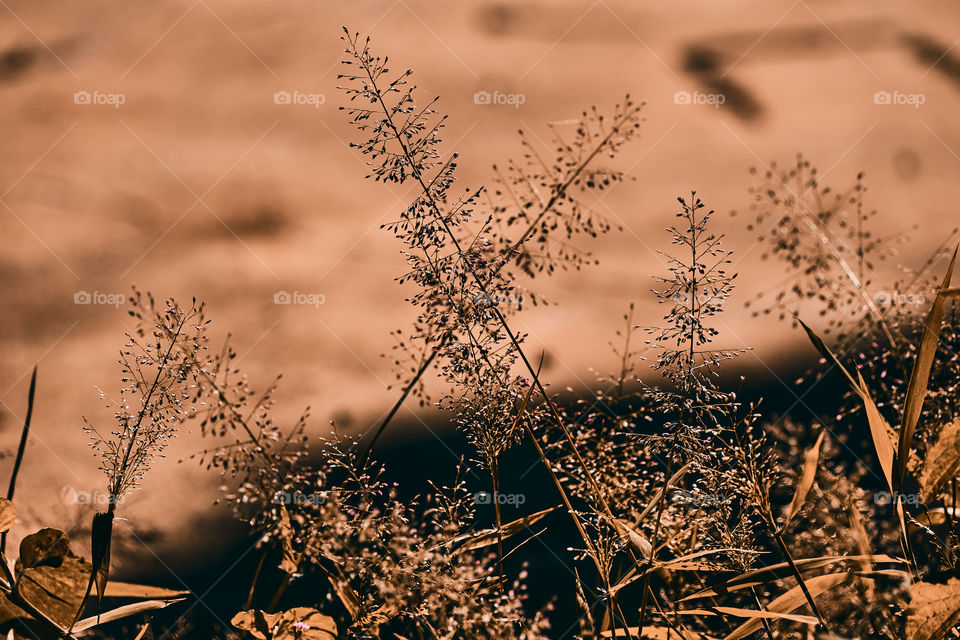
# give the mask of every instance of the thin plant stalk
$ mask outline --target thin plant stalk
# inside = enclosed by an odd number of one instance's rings
[[[503,551],[503,542],[502,519],[500,504],[499,477],[499,466],[496,459],[493,459],[490,470],[492,485],[492,498],[494,506],[496,527],[497,529],[497,562],[499,573],[500,586],[503,587],[504,583],[504,573],[502,561],[504,556]]]
[[[814,599],[810,593],[800,572],[783,540],[782,535],[778,529],[774,526],[770,526],[771,531],[779,548],[789,565],[807,602],[817,618],[822,628],[829,633],[829,629],[821,612],[816,604]],[[773,524],[768,522],[768,526]]]
[[[462,247],[449,225],[440,212],[440,206],[432,194],[429,186],[424,178],[404,137],[394,121],[393,113],[384,101],[383,96],[369,67],[365,67],[365,71],[377,102],[384,115],[384,121],[393,133],[396,141],[405,157],[410,161],[411,176],[417,181],[426,200],[452,243],[458,255],[465,255]],[[613,514],[596,482],[579,453],[567,428],[540,381],[537,372],[521,347],[519,341],[500,310],[495,306],[491,309],[532,378],[539,392],[549,407],[555,422],[561,430],[577,461],[585,474],[604,510],[609,517],[613,518]],[[473,268],[468,267],[469,272],[482,294],[492,299],[485,284]]]
[[[405,386],[401,395],[394,404],[366,445],[360,457],[360,466],[365,465],[371,455],[374,445],[386,429],[406,400],[409,395],[419,382],[422,377],[429,368],[439,353],[446,340],[441,340],[438,344],[433,346],[428,356],[423,362],[406,386]]]
[[[242,610],[248,610],[251,608],[256,586],[261,572],[268,554],[268,550],[265,549],[261,556],[253,576],[246,600]]]
[[[18,476],[25,453],[26,446],[31,423],[34,404],[37,372],[37,367],[35,364],[32,374],[28,392],[27,410],[15,460],[9,483],[7,494],[7,499],[13,501]],[[7,536],[7,531],[0,535],[0,554],[5,553],[5,548]]]

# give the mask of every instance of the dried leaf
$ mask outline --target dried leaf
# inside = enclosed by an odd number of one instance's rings
[[[953,578],[945,584],[918,582],[911,585],[912,600],[908,613],[906,627],[906,640],[939,640],[947,636],[948,631],[960,621],[960,580]]]
[[[853,496],[849,494],[847,504],[847,512],[850,529],[853,532],[857,550],[865,559],[859,563],[861,571],[870,572],[873,570],[873,564],[869,558],[872,554],[872,549],[869,537],[865,528],[861,514],[855,503]],[[868,601],[872,601],[874,596],[874,588],[872,583],[865,583],[865,589]]]
[[[642,557],[649,560],[653,558],[653,549],[651,543],[632,527],[630,523],[622,519],[616,518],[607,518],[621,535],[629,544],[633,548],[640,553]]]
[[[82,601],[83,590],[89,578],[91,567],[89,563],[69,552],[63,559],[59,567],[41,566],[23,572],[22,563],[18,560],[16,568],[17,573],[24,572],[20,585],[21,595],[32,604],[61,626],[66,627],[72,623]],[[0,624],[6,624],[13,620],[30,620],[30,615],[4,598],[0,598]],[[37,633],[42,633],[43,628],[32,624],[31,628],[37,626]]]
[[[63,531],[51,528],[45,528],[33,534],[28,535],[20,542],[19,559],[24,570],[42,566],[59,567],[69,552],[69,539]]]
[[[298,607],[287,611],[270,614],[259,610],[240,611],[231,620],[231,624],[236,628],[247,631],[255,638],[262,640],[337,640],[337,628],[334,619],[314,609],[306,607]]]
[[[936,441],[928,451],[920,475],[920,482],[921,494],[924,501],[928,502],[935,498],[941,487],[960,472],[960,418],[942,427]]]
[[[640,572],[635,568],[623,576],[617,584],[613,585],[610,591],[611,595],[615,594],[622,589],[649,574],[660,570],[675,571],[714,571],[718,569],[718,564],[700,561],[699,558],[714,554],[735,552],[740,553],[751,553],[751,550],[735,548],[719,548],[715,549],[704,550],[662,562],[653,563],[646,571]]]
[[[10,530],[14,524],[17,516],[17,511],[12,501],[5,498],[0,497],[0,532],[4,533]]]
[[[318,565],[326,576],[338,598],[346,610],[352,620],[356,620],[360,610],[360,603],[359,599],[349,584],[349,582],[337,563],[330,558],[325,556],[333,569],[329,569],[323,564]]]

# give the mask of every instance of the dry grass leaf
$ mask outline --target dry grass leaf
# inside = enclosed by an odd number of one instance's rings
[[[610,591],[611,595],[615,594],[624,588],[651,573],[661,571],[713,571],[722,570],[721,566],[716,563],[700,560],[706,556],[730,552],[739,553],[758,553],[749,549],[733,548],[721,548],[704,550],[669,560],[652,564],[646,571],[639,572],[634,568],[622,577],[620,581],[612,587]]]
[[[762,585],[794,575],[787,561],[777,564],[750,571],[708,588],[701,590],[683,598],[679,602],[700,598],[717,596],[732,592]],[[884,555],[855,555],[851,556],[826,556],[811,558],[795,559],[795,563],[800,572],[824,567],[833,564],[847,562],[858,564],[866,560],[876,563],[885,563],[906,564],[905,560]]]
[[[338,564],[332,559],[325,556],[326,560],[330,563],[330,569],[322,565],[319,565],[341,603],[352,620],[356,620],[360,610],[360,602],[358,597],[351,587],[347,578]]]
[[[802,326],[811,342],[824,358],[829,361],[845,376],[853,391],[859,395],[862,395],[862,391],[853,378],[836,356],[826,345],[820,337],[801,320],[797,317],[797,322]]]
[[[795,490],[793,498],[788,508],[781,528],[781,532],[785,531],[793,517],[800,511],[813,484],[818,466],[821,445],[826,432],[822,430],[814,445],[805,453],[803,468]]]
[[[280,518],[278,528],[278,533],[281,543],[282,555],[280,568],[286,573],[291,575],[297,572],[299,568],[300,558],[293,548],[293,538],[294,534],[289,514],[285,506],[281,502],[280,507]]]
[[[896,477],[898,481],[902,480],[907,465],[914,432],[918,422],[926,393],[933,361],[937,350],[947,299],[943,292],[949,288],[950,283],[957,255],[957,249],[955,249],[938,293],[934,300],[924,326],[918,351],[908,385],[897,451],[896,466]]]
[[[656,507],[660,502],[663,496],[664,492],[668,492],[670,487],[677,484],[690,469],[693,464],[687,463],[672,475],[668,480],[665,485],[658,490],[653,496],[635,521],[637,524],[642,523],[645,519]],[[635,525],[629,525],[632,530]]]
[[[799,586],[795,586],[785,593],[779,596],[767,605],[767,611],[773,613],[788,614],[808,603]],[[850,574],[843,572],[819,576],[805,580],[806,586],[813,598],[849,580]],[[755,617],[742,625],[726,636],[723,640],[739,640],[760,629],[763,623],[763,618]]]
[[[713,637],[690,630],[686,630],[678,631],[669,627],[645,625],[643,629],[643,636],[644,640],[712,640]],[[605,638],[627,638],[628,636],[623,629],[602,631],[601,636]],[[629,627],[627,630],[631,636],[636,636],[639,632],[639,627]]]
[[[559,507],[551,507],[502,525],[499,532],[503,540],[524,531],[538,522]],[[454,539],[450,544],[465,541],[458,551],[468,551],[482,548],[498,543],[498,529],[487,529]]]
[[[652,560],[653,550],[651,543],[632,527],[630,523],[622,519],[616,518],[607,518],[618,532],[630,546],[640,553],[643,558]]]
[[[79,633],[105,623],[146,612],[164,608],[172,604],[183,601],[183,598],[166,600],[151,600],[139,602],[127,605],[87,618],[80,620],[77,624],[73,626],[73,632]]]
[[[847,512],[849,525],[851,530],[854,534],[855,543],[858,551],[865,559],[859,563],[861,571],[868,572],[873,571],[873,564],[869,559],[872,550],[869,537],[865,528],[861,514],[856,504],[852,495],[849,495],[847,502]],[[868,600],[872,600],[874,596],[874,590],[872,582],[865,582],[865,588]]]
[[[108,582],[105,590],[104,597],[125,598],[164,599],[169,599],[187,596],[191,592],[183,590],[174,590],[160,587],[115,581]]]
[[[912,601],[908,614],[906,628],[906,640],[939,640],[945,637],[948,631],[960,621],[960,580],[955,578],[944,584],[937,584],[921,582],[915,583],[911,586]]]
[[[701,609],[681,610],[677,611],[678,614],[704,616],[715,616],[722,615],[734,617],[756,619],[779,619],[811,625],[815,625],[819,622],[815,617],[795,614],[753,610],[732,607],[716,606],[709,609]]]
[[[887,422],[880,413],[862,377],[858,371],[858,377],[860,388],[860,393],[865,409],[875,449],[886,480],[891,493],[895,493],[893,473],[895,458],[893,446],[889,436],[890,428]]]
[[[105,513],[97,512],[93,518],[91,533],[91,563],[93,567],[87,591],[89,595],[91,586],[96,585],[98,615],[101,610],[102,600],[109,577],[110,567],[110,559],[114,514],[112,510]]]
[[[928,451],[921,470],[920,477],[921,496],[926,503],[935,498],[941,487],[960,472],[960,418],[946,425],[941,429],[936,441]]]

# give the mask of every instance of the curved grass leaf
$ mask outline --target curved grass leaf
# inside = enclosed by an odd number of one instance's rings
[[[858,371],[858,377],[861,397],[864,405],[875,449],[886,481],[891,493],[896,493],[893,476],[895,460],[895,454],[890,437],[890,426],[880,413],[862,377]]]
[[[787,510],[784,521],[781,527],[781,532],[785,530],[792,519],[802,507],[813,484],[818,466],[821,445],[826,432],[822,430],[815,443],[805,454],[803,468],[794,493],[793,498]]]
[[[792,588],[772,601],[767,606],[767,611],[773,613],[788,614],[808,603],[799,585]],[[811,596],[815,597],[845,582],[850,579],[850,574],[846,572],[822,575],[804,581]],[[726,636],[723,640],[739,640],[760,629],[763,623],[763,617],[757,616],[742,625]]]
[[[943,292],[949,288],[959,247],[954,252],[939,290],[928,315],[922,332],[921,341],[908,385],[902,422],[897,449],[895,477],[899,486],[905,472],[915,429],[918,423],[926,393],[934,357],[937,350],[947,299]]]
[[[126,605],[103,613],[99,615],[86,618],[79,621],[73,628],[73,632],[80,632],[97,626],[105,623],[146,612],[164,608],[172,604],[183,601],[184,597],[175,599],[155,600],[149,600]]]
[[[103,597],[126,598],[161,599],[172,599],[189,595],[191,591],[169,589],[160,587],[115,581],[110,581],[106,586]]]
[[[753,570],[680,599],[679,603],[700,598],[713,597],[752,587],[761,586],[792,575],[792,571],[788,563],[784,562]],[[798,559],[794,561],[800,571],[806,571],[824,567],[832,564],[850,562],[859,563],[866,560],[876,563],[883,563],[906,564],[905,560],[885,555],[853,555],[849,556],[827,556]]]
[[[499,532],[504,540],[531,527],[547,515],[559,507],[554,506],[518,519],[503,525],[498,532],[496,528],[482,530],[453,539],[449,544],[464,543],[457,551],[466,551],[480,549],[497,543]]]
[[[779,619],[802,623],[810,625],[816,625],[819,621],[814,617],[810,616],[770,611],[762,611],[745,609],[733,607],[717,606],[704,609],[678,610],[676,613],[683,615],[712,616],[722,615],[742,618],[761,619]]]

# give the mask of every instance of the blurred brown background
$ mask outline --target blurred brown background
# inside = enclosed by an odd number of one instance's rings
[[[414,192],[364,181],[364,162],[346,144],[356,136],[337,109],[341,25],[373,36],[375,50],[414,70],[424,97],[441,96],[440,108],[451,115],[444,145],[461,153],[463,185],[484,184],[491,164],[519,155],[518,127],[546,139],[546,123],[567,121],[594,103],[608,111],[626,92],[647,102],[642,139],[625,149],[619,162],[636,180],[612,189],[596,207],[625,229],[584,247],[594,251],[601,265],[541,284],[556,305],[526,312],[518,319],[534,351],[551,355],[547,376],[555,388],[577,387],[615,365],[608,346],[629,302],[638,302],[637,322],[654,323],[660,314],[648,289],[664,264],[652,249],[666,245],[676,197],[696,187],[737,253],[741,300],[781,280],[780,266],[764,263],[743,221],[726,213],[749,205],[747,168],[776,160],[788,165],[799,150],[822,169],[825,183],[846,186],[864,169],[870,190],[866,199],[889,234],[921,225],[899,260],[918,264],[956,223],[960,136],[955,117],[960,98],[960,6],[950,2],[848,1],[655,2],[618,0],[529,2],[461,1],[283,1],[157,0],[153,2],[0,0],[0,111],[4,132],[0,164],[1,300],[0,448],[16,448],[31,367],[39,363],[38,404],[21,483],[26,520],[60,526],[79,512],[63,500],[64,487],[93,492],[104,484],[81,428],[81,415],[107,428],[111,417],[93,387],[115,394],[119,386],[116,355],[128,325],[124,310],[110,303],[133,283],[162,297],[206,299],[215,338],[232,331],[242,364],[259,387],[283,371],[278,414],[286,421],[312,405],[314,433],[326,432],[331,418],[354,433],[367,429],[392,403],[389,330],[408,326],[414,315],[392,279],[404,268],[396,241],[378,226],[395,217]],[[177,459],[203,448],[198,435],[185,433],[122,510],[158,554],[169,553],[163,532],[201,516],[216,493],[217,478]],[[806,345],[789,327],[734,311],[725,316],[724,345],[756,347],[742,364],[763,374]],[[316,294],[318,306],[274,304],[276,292]],[[404,436],[429,437],[425,427]],[[722,92],[724,105],[709,103]]]

